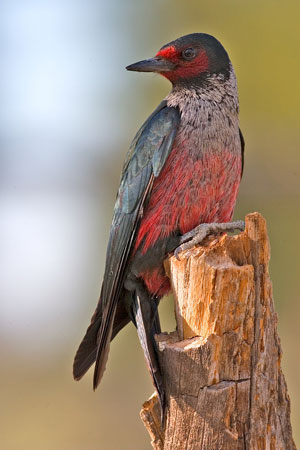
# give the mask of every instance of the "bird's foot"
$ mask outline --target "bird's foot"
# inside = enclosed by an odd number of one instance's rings
[[[181,236],[180,241],[180,245],[175,249],[174,254],[178,260],[179,258],[179,253],[183,251],[191,248],[197,244],[199,244],[208,236],[213,234],[217,234],[225,232],[233,232],[236,230],[244,231],[245,227],[245,222],[241,220],[237,221],[224,223],[204,223],[199,225],[192,230],[188,232]]]

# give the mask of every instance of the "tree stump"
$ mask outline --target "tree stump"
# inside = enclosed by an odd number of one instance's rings
[[[270,252],[265,219],[260,214],[254,213],[246,216],[246,227],[243,233],[233,236],[226,235],[181,254],[179,260],[172,256],[166,263],[174,294],[177,332],[157,336],[160,363],[164,379],[166,392],[166,417],[164,431],[161,427],[159,404],[155,393],[143,406],[141,417],[151,437],[153,448],[157,450],[221,450],[254,450],[258,449],[283,450],[295,449],[290,422],[290,402],[284,377],[281,368],[281,353],[280,342],[277,332],[277,318],[272,297],[272,288],[268,270]]]

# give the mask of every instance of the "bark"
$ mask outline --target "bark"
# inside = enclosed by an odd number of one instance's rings
[[[279,449],[286,450],[295,449],[290,422],[290,402],[284,377],[281,368],[281,349],[277,329],[277,317],[275,313],[268,267],[270,253],[265,219],[257,213],[247,215],[245,232],[235,236],[226,235],[181,254],[179,262],[175,257],[171,257],[166,264],[174,293],[177,331],[157,336],[160,363],[164,379],[167,401],[164,430],[161,426],[159,406],[156,393],[143,405],[141,416],[152,440],[153,449],[174,450],[179,449],[200,450],[241,449],[246,450]]]

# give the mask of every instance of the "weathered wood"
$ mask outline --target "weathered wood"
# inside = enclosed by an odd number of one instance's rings
[[[289,450],[295,449],[290,422],[290,404],[285,381],[281,368],[281,351],[277,328],[277,318],[272,297],[272,288],[268,270],[269,254],[269,244],[265,220],[260,214],[254,213],[246,216],[246,231],[236,236],[225,235],[182,254],[179,261],[174,256],[168,260],[167,266],[175,298],[177,332],[157,336],[160,363],[164,378],[167,403],[165,429],[161,429],[158,401],[155,394],[143,406],[141,417],[151,436],[153,448],[157,450],[174,450],[179,449],[198,450],[241,450]]]

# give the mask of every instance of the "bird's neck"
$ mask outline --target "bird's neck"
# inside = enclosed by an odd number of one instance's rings
[[[232,66],[230,66],[229,76],[226,79],[223,74],[208,76],[205,81],[199,85],[195,84],[175,85],[170,93],[166,98],[169,107],[176,107],[180,110],[182,122],[194,126],[198,126],[198,122],[207,116],[208,121],[212,120],[215,112],[221,112],[232,119],[238,119],[239,108],[236,78]]]

